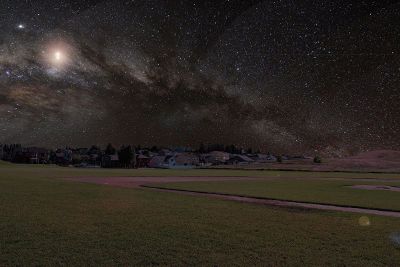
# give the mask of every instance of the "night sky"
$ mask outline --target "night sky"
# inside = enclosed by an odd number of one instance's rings
[[[51,147],[68,145],[79,146],[108,143],[197,147],[201,142],[231,144],[274,152],[318,152],[337,155],[363,150],[400,148],[400,6],[399,1],[315,1],[285,0],[279,1],[227,0],[223,1],[199,0],[190,1],[154,0],[73,1],[51,0],[36,1],[22,0],[0,0],[0,143],[18,143]]]

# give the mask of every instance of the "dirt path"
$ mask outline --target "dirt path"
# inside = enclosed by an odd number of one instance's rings
[[[395,182],[400,180],[390,179],[368,178],[326,178],[312,177],[308,178],[296,177],[273,177],[258,177],[236,176],[185,176],[180,177],[178,176],[172,177],[142,176],[140,177],[80,177],[64,178],[64,180],[79,182],[100,184],[116,186],[127,187],[139,187],[144,184],[161,183],[184,182],[209,181],[227,181],[262,180],[306,180],[312,180],[335,181],[348,181],[371,182]]]
[[[136,188],[142,185],[147,184],[152,184],[156,183],[158,184],[162,183],[185,182],[208,181],[232,181],[255,180],[261,180],[265,178],[247,177],[238,177],[234,176],[230,177],[218,176],[209,176],[205,177],[201,176],[186,176],[180,177],[175,177],[81,177],[65,178],[64,180],[79,182],[99,184],[124,187]]]
[[[266,198],[254,197],[249,197],[231,194],[227,194],[208,192],[193,191],[189,190],[172,189],[168,189],[159,187],[155,187],[148,185],[143,185],[140,187],[166,192],[170,192],[188,195],[209,197],[240,202],[258,204],[271,206],[288,207],[311,209],[334,211],[358,213],[383,216],[400,218],[400,212],[387,210],[382,210],[363,208],[354,207],[346,206],[341,206],[326,204],[321,204],[302,202],[283,200],[270,199]]]
[[[83,177],[65,178],[65,180],[77,182],[90,183],[112,186],[135,188],[144,188],[161,191],[190,195],[216,198],[240,202],[283,207],[287,207],[333,211],[347,212],[367,214],[394,217],[400,217],[400,212],[396,211],[355,207],[312,203],[272,199],[256,197],[249,197],[237,195],[220,193],[192,191],[188,190],[169,189],[153,186],[150,184],[156,184],[178,182],[211,181],[222,181],[265,180],[288,179],[292,179],[294,178],[260,177],[224,177],[218,176],[212,177],[193,176],[189,177]],[[348,179],[342,179],[345,180],[356,180],[355,179]],[[332,180],[332,178],[326,178],[328,180]],[[319,179],[325,179],[325,178],[316,178]]]

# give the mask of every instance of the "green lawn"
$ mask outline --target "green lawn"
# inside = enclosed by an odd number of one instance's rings
[[[100,169],[60,167],[53,165],[16,165],[0,161],[0,173],[12,177],[19,177],[36,176],[54,178],[77,176],[164,176],[239,176],[262,177],[274,177],[303,178],[350,178],[354,179],[361,178],[371,178],[400,180],[400,174],[386,173],[362,173],[340,172],[317,172],[295,171],[252,170],[207,169],[172,170],[162,169]]]
[[[0,266],[65,265],[75,266],[88,265],[114,266],[119,265],[156,265],[189,266],[193,265],[246,266],[252,265],[275,266],[325,266],[329,265],[372,266],[397,265],[400,258],[400,250],[389,242],[389,234],[400,231],[400,219],[370,216],[371,223],[370,227],[361,227],[358,223],[359,215],[355,214],[275,208],[234,202],[139,189],[121,188],[64,181],[55,177],[87,176],[91,175],[106,176],[158,174],[163,175],[221,175],[220,171],[182,171],[80,170],[67,168],[16,166],[0,168]]]
[[[355,189],[348,186],[363,184],[400,186],[400,182],[376,182],[378,181],[371,182],[352,180],[335,181],[317,180],[294,180],[284,179],[280,180],[251,181],[224,181],[172,183],[156,185],[153,185],[158,187],[177,189],[234,194],[246,196],[261,197],[285,200],[302,201],[306,202],[352,206],[371,208],[396,210],[400,211],[400,192],[385,191],[365,190]]]

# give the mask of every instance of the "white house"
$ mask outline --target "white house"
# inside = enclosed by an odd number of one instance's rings
[[[163,162],[161,167],[163,168],[176,169],[188,169],[193,168],[198,165],[199,165],[199,158],[195,154],[187,153],[176,153],[172,155],[170,155],[165,157],[164,162]]]

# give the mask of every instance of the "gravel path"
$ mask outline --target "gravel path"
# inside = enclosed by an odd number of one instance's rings
[[[400,192],[400,187],[384,185],[352,185],[354,186],[349,186],[354,189],[369,190],[380,190],[387,191]]]
[[[230,181],[253,180],[262,180],[265,178],[243,177],[239,177],[231,176],[233,177],[209,176],[205,177],[199,176],[185,176],[183,177],[81,177],[65,178],[65,180],[79,182],[99,184],[115,186],[126,187],[139,187],[145,184],[152,184],[156,183],[158,184],[163,183],[184,182],[207,181]]]

